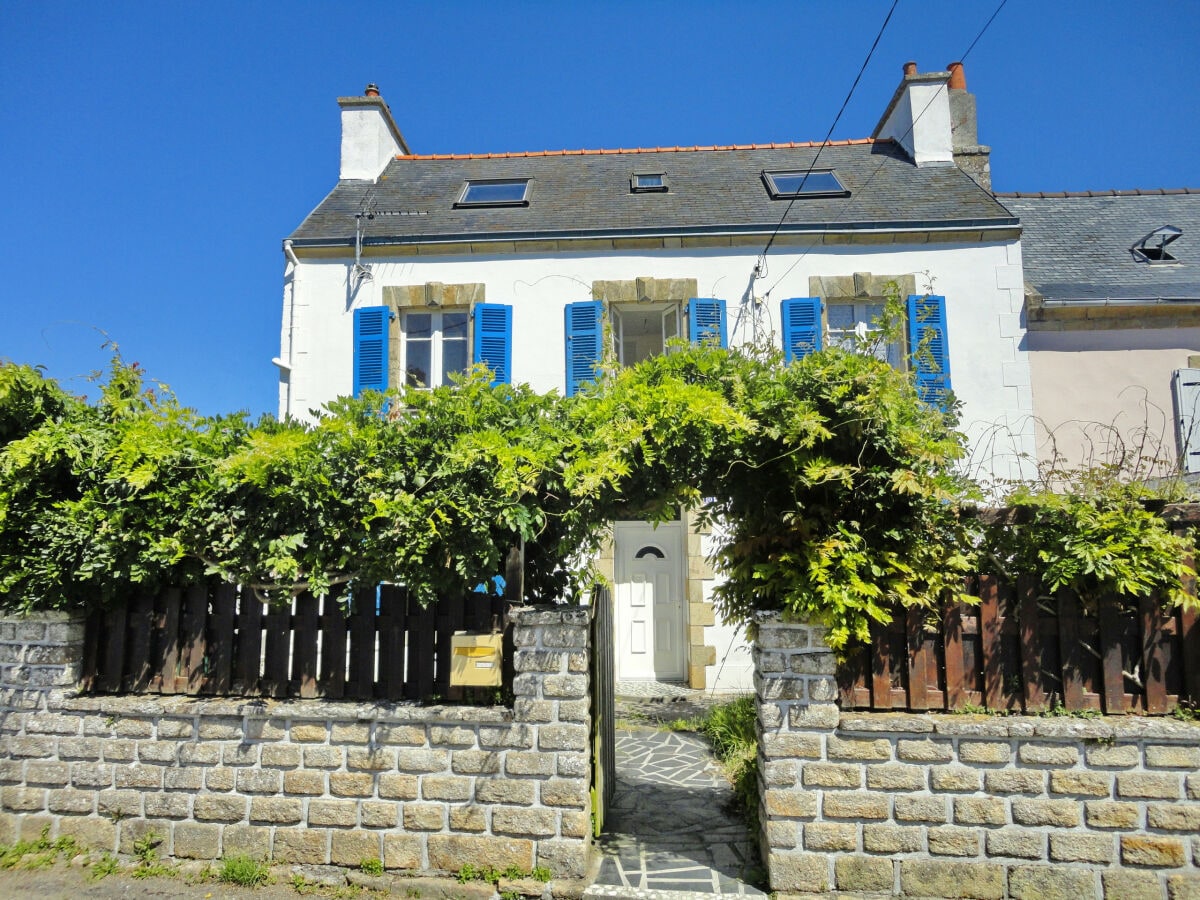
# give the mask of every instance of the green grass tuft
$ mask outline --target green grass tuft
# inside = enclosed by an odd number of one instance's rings
[[[265,863],[243,854],[239,854],[223,859],[218,878],[221,882],[251,887],[267,883],[269,879],[269,870]]]

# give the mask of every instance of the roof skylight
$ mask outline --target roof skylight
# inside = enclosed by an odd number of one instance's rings
[[[849,191],[845,188],[832,170],[814,170],[812,171],[792,171],[762,172],[762,178],[772,199],[784,199],[798,197],[849,196]]]
[[[1143,261],[1153,264],[1162,264],[1176,262],[1176,258],[1167,251],[1167,247],[1181,236],[1183,230],[1174,226],[1166,225],[1155,230],[1134,244],[1131,249],[1136,260]]]
[[[487,180],[471,180],[466,183],[458,200],[455,204],[456,207],[512,206],[523,206],[528,204],[529,178],[521,179]]]
[[[668,186],[664,173],[636,173],[631,176],[631,191],[636,193],[645,192],[668,192]]]

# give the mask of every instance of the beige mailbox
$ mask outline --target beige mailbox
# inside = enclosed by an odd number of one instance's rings
[[[502,634],[456,634],[451,636],[451,662],[450,685],[455,686],[482,687],[497,687],[502,685]]]

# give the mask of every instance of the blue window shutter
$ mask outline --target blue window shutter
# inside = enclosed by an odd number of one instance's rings
[[[910,295],[907,299],[907,312],[910,360],[918,393],[921,400],[931,405],[945,408],[951,388],[948,341],[945,311],[945,296],[928,295]]]
[[[506,304],[480,303],[473,308],[474,325],[473,334],[473,362],[485,364],[494,374],[492,385],[507,384],[511,382],[511,357],[512,307]]]
[[[822,349],[821,302],[818,297],[784,299],[781,304],[782,332],[785,361],[789,363],[810,353]]]
[[[717,337],[721,348],[727,347],[727,318],[725,301],[721,299],[691,298],[688,302],[688,338],[691,343],[697,343]]]
[[[386,306],[358,308],[354,312],[353,339],[354,343],[353,394],[356,398],[365,390],[387,391],[388,387],[388,364],[390,309]]]
[[[602,322],[603,310],[601,301],[585,301],[567,304],[565,311],[566,357],[566,395],[572,397],[585,382],[594,380],[596,368],[602,357]]]

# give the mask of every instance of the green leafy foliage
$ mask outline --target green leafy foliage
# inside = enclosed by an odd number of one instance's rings
[[[874,357],[830,349],[783,366],[769,356],[752,363],[728,354],[731,370],[720,378],[723,394],[753,422],[733,441],[722,444],[714,455],[699,491],[709,499],[702,512],[724,531],[715,562],[728,576],[714,596],[726,619],[748,623],[758,610],[778,610],[797,618],[827,624],[831,646],[842,648],[850,639],[866,640],[870,621],[886,621],[891,604],[933,606],[967,567],[955,505],[973,487],[956,473],[955,462],[963,455],[964,437],[954,429],[956,417],[920,403],[909,377]]]
[[[375,876],[381,876],[385,870],[381,859],[375,857],[373,858],[365,858],[360,863],[360,870],[365,874]]]
[[[162,861],[159,856],[158,849],[162,840],[155,832],[148,832],[134,842],[133,847],[137,862],[129,874],[136,879],[144,879],[154,877],[174,877],[177,873],[175,867]]]
[[[1150,489],[1095,475],[1081,476],[1067,493],[1018,486],[1010,499],[1026,516],[1019,527],[989,531],[960,516],[962,505],[980,500],[981,491],[960,473],[965,446],[954,409],[944,413],[919,401],[910,377],[871,355],[830,348],[785,365],[772,347],[729,349],[680,345],[630,368],[605,367],[595,383],[569,399],[513,385],[493,386],[482,368],[434,391],[407,389],[333,402],[308,423],[197,414],[116,354],[95,404],[70,396],[34,368],[0,363],[0,602],[15,608],[67,608],[114,602],[136,592],[213,576],[251,586],[268,600],[287,601],[301,591],[345,597],[352,584],[403,583],[422,604],[490,582],[515,544],[525,547],[525,597],[532,601],[578,600],[598,579],[591,565],[611,520],[670,520],[685,506],[713,527],[714,564],[725,576],[713,595],[724,620],[752,628],[761,610],[825,624],[835,650],[869,638],[871,622],[887,622],[896,606],[931,608],[959,590],[963,575],[985,559],[1003,571],[1036,573],[1049,586],[1187,601],[1180,587],[1187,545],[1143,507]]]
[[[1196,575],[1187,562],[1193,546],[1191,538],[1174,534],[1153,508],[1162,503],[1164,488],[1153,488],[1143,483],[1121,481],[1110,469],[1099,467],[1071,473],[1070,490],[1052,490],[1044,485],[1018,485],[1006,500],[1019,513],[1015,524],[993,525],[985,529],[981,542],[981,568],[998,568],[1010,576],[1018,572],[1038,573],[1046,590],[1072,589],[1092,608],[1099,597],[1106,594],[1135,598],[1158,593],[1170,606],[1194,602],[1183,590],[1184,579]]]

